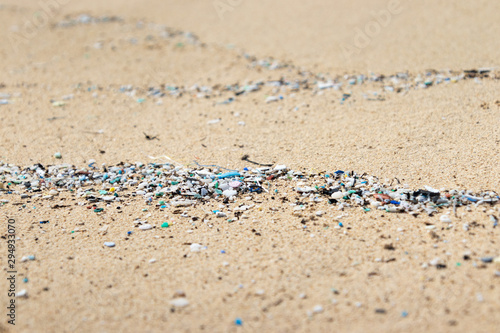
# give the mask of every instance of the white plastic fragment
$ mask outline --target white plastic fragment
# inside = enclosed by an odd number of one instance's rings
[[[441,215],[440,220],[442,222],[447,223],[451,223],[452,221],[450,217],[448,216],[450,215]]]
[[[228,190],[223,191],[223,195],[227,197],[231,197],[237,195],[237,191],[236,190],[232,190],[226,189]]]
[[[193,252],[200,252],[203,248],[203,246],[197,243],[192,243],[190,246],[190,251]]]
[[[336,199],[336,200],[340,199],[344,197],[344,194],[341,192],[340,191],[332,193],[331,197],[332,199]]]
[[[181,201],[172,201],[170,202],[172,206],[176,207],[187,206],[193,205],[197,202],[193,200],[183,200]]]
[[[185,298],[177,298],[173,300],[169,303],[175,307],[185,307],[189,305],[189,301]]]
[[[320,313],[324,311],[323,307],[321,305],[317,305],[313,308],[313,312],[316,313]]]
[[[34,255],[30,255],[28,256],[23,256],[20,261],[21,262],[25,262],[31,260],[35,260],[35,256]]]

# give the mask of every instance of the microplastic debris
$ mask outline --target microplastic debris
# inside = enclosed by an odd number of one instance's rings
[[[440,221],[446,223],[450,223],[452,222],[449,216],[447,215],[443,215],[440,217]]]
[[[200,252],[203,248],[203,246],[199,244],[195,243],[192,243],[190,246],[191,253],[192,252]]]
[[[314,305],[313,312],[314,313],[320,313],[324,311],[323,307],[320,305],[316,305],[315,307]]]
[[[20,261],[21,262],[31,261],[35,260],[35,256],[33,255],[29,255],[27,256],[23,256]]]
[[[171,301],[170,300],[170,304],[174,306],[175,307],[185,307],[189,305],[189,301],[185,298],[184,298],[180,297],[182,298],[177,298]]]

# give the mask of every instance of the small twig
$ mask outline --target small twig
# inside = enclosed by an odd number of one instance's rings
[[[152,140],[156,139],[158,140],[160,139],[156,136],[151,136],[143,132],[143,135],[144,133],[146,139],[148,140]]]
[[[242,160],[256,165],[270,167],[274,165],[272,164],[266,164],[260,163],[253,161],[249,160],[249,155],[245,155],[240,159]]]
[[[193,160],[193,161],[197,166],[206,167],[215,167],[221,169],[232,171],[238,172],[238,170],[235,170],[226,168],[216,165],[202,165],[197,162],[198,161]]]

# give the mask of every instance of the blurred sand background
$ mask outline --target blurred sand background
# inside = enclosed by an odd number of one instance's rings
[[[423,186],[500,191],[500,84],[498,80],[467,81],[387,96],[385,101],[373,102],[358,98],[340,105],[341,92],[329,91],[320,96],[304,90],[278,104],[265,104],[266,92],[245,95],[228,105],[214,104],[230,95],[214,99],[164,98],[161,106],[149,100],[139,103],[129,97],[114,93],[114,88],[129,84],[146,88],[161,82],[189,87],[195,84],[222,85],[297,76],[287,68],[274,71],[250,69],[240,50],[261,58],[270,57],[294,64],[297,68],[331,75],[408,72],[414,75],[429,70],[460,70],[500,66],[500,3],[492,1],[400,1],[400,9],[358,54],[346,57],[341,45],[352,45],[357,31],[373,20],[372,13],[387,10],[389,1],[295,1],[225,1],[227,12],[217,11],[219,1],[64,1],[43,24],[13,44],[12,37],[26,32],[23,25],[44,10],[39,1],[0,1],[0,92],[15,94],[10,105],[0,105],[0,161],[24,166],[36,163],[55,164],[54,153],[60,151],[64,162],[84,167],[91,158],[100,163],[149,162],[148,156],[166,155],[185,164],[193,160],[237,169],[246,166],[240,156],[248,154],[257,161],[280,163],[299,170],[355,170],[386,178],[397,178],[415,188]],[[155,230],[123,241],[133,219],[142,215],[143,202],[132,202],[119,214],[99,215],[76,208],[53,210],[41,203],[35,212],[10,205],[0,206],[1,218],[15,217],[21,232],[17,256],[36,254],[37,261],[21,265],[19,271],[31,278],[26,286],[31,297],[18,301],[18,330],[28,332],[135,332],[332,331],[355,332],[377,331],[394,332],[448,331],[495,332],[500,326],[500,289],[493,265],[463,263],[463,252],[471,251],[474,258],[499,254],[499,236],[481,209],[461,214],[454,229],[438,231],[439,239],[430,237],[424,223],[439,223],[438,218],[350,212],[346,223],[353,228],[346,234],[329,227],[336,212],[326,214],[305,234],[298,218],[285,211],[272,215],[267,208],[280,205],[265,197],[261,207],[245,225],[215,221],[218,228],[199,227],[192,233],[185,232],[193,225],[180,223],[167,231]],[[194,33],[205,46],[176,46],[177,40],[160,40],[156,28],[156,24]],[[53,24],[81,14],[119,16],[120,22],[57,28]],[[178,289],[185,290],[190,306],[171,313],[170,300]],[[446,258],[448,269],[421,269],[422,264],[437,257]],[[207,245],[210,249],[200,254],[190,253],[186,241]],[[64,107],[54,107],[50,102],[70,93],[75,95]],[[70,235],[61,229],[70,230],[83,221],[87,232]],[[325,311],[309,318],[306,313],[319,303]],[[466,233],[459,225],[476,221],[478,228]],[[55,222],[43,230],[36,222],[42,217]],[[114,238],[117,248],[104,249],[101,242]],[[107,236],[97,232],[103,224],[110,224]],[[159,140],[145,140],[143,133],[158,135]],[[383,250],[386,243],[395,243],[396,251]],[[244,319],[243,327],[234,326],[236,316]],[[387,314],[375,314],[374,308],[386,308]],[[219,118],[221,122],[211,126],[206,122]],[[381,258],[397,260],[380,263],[373,260]],[[251,230],[257,229],[263,235],[257,238]],[[97,86],[95,97],[87,88]],[[159,224],[164,214],[153,215]],[[264,288],[264,296],[254,293]]]

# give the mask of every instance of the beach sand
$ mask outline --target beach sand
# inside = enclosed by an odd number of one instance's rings
[[[0,105],[0,161],[22,167],[68,163],[84,169],[93,158],[97,166],[139,161],[214,164],[231,170],[254,166],[241,157],[264,163],[281,164],[305,174],[346,170],[377,176],[388,183],[395,179],[415,190],[427,185],[439,189],[500,192],[500,42],[499,3],[488,1],[401,1],[392,14],[390,1],[166,1],[62,1],[47,10],[44,1],[3,1],[0,5],[0,93],[10,95],[8,104]],[[279,198],[298,198],[289,185],[277,182],[277,198],[268,193],[252,197],[259,208],[247,211],[247,218],[231,223],[208,214],[220,206],[221,200],[184,209],[201,220],[194,222],[172,211],[149,208],[142,199],[129,197],[119,211],[112,207],[98,214],[82,205],[67,191],[52,199],[20,199],[18,194],[0,196],[10,201],[0,207],[4,237],[8,218],[16,220],[17,291],[27,289],[28,298],[16,298],[16,328],[2,320],[0,331],[51,332],[293,332],[423,332],[496,332],[500,326],[500,266],[481,262],[480,258],[500,256],[499,233],[487,215],[499,216],[499,206],[459,208],[450,225],[439,221],[440,214],[415,216],[347,208],[343,212],[326,202],[310,205],[299,217]],[[320,90],[313,87],[292,92],[269,87],[236,97],[232,103],[222,104],[235,94],[221,88],[230,85],[246,85],[260,81],[329,77],[343,79],[343,75],[408,73],[411,80],[430,71],[460,71],[493,67],[490,77],[462,80],[399,93],[381,92],[379,100],[365,99],[363,94],[384,90],[378,82]],[[188,87],[195,85],[214,87],[214,97],[200,98],[189,88],[179,97],[150,98],[148,88],[162,85]],[[121,18],[93,24],[58,25],[83,14]],[[357,37],[381,12],[390,13],[360,48]],[[252,67],[244,52],[261,59],[273,58],[288,66],[274,69]],[[146,219],[157,228],[145,231],[134,229],[134,218]],[[170,303],[181,289],[190,305],[176,308]],[[7,239],[2,239],[1,268],[7,276]],[[6,278],[0,280],[2,306],[8,304]],[[208,247],[202,252],[190,252],[191,242]],[[424,267],[438,257],[446,268]],[[266,104],[266,97],[282,95],[283,100]],[[34,254],[37,260],[20,263],[19,258]],[[136,88],[133,97],[123,91],[128,84]],[[164,221],[175,221],[170,228],[159,228]],[[113,249],[102,246],[107,240],[117,243]],[[339,213],[344,227],[337,229]],[[62,159],[53,158],[60,151]]]

